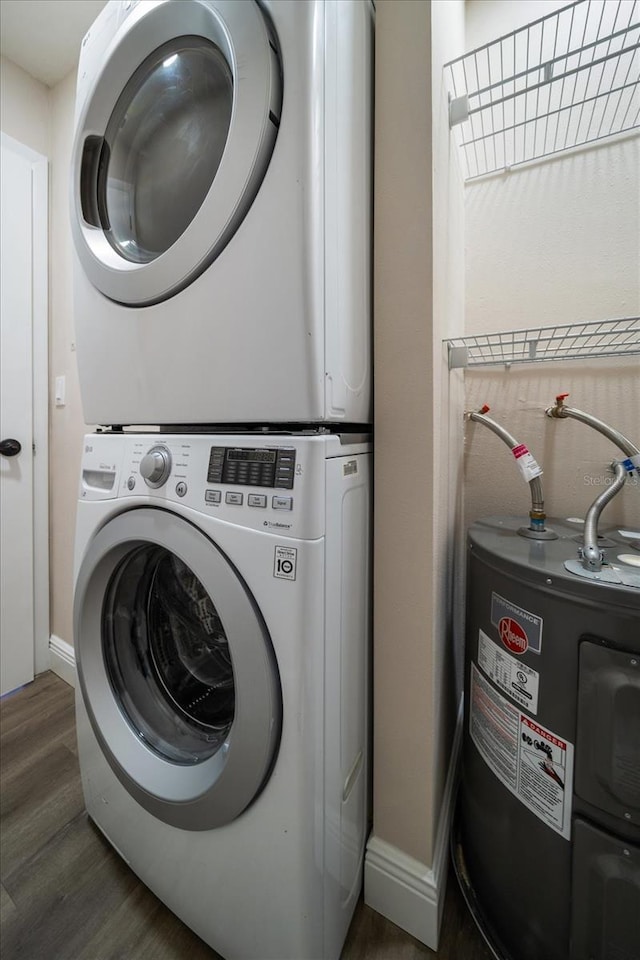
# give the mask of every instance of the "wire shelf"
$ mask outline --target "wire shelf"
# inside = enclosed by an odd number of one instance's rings
[[[636,129],[640,123],[640,13],[638,0],[579,0],[444,65],[450,100],[450,126],[456,126],[465,164],[467,180]]]
[[[543,327],[446,340],[449,351],[449,368],[564,360],[589,359],[607,357],[640,355],[640,317],[625,318]]]

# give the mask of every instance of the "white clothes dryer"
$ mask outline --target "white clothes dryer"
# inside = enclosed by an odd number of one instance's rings
[[[335,436],[176,435],[109,433],[86,436],[77,517],[74,622],[78,670],[77,725],[82,782],[89,815],[138,876],[204,941],[230,960],[338,960],[360,888],[367,827],[368,730],[370,448],[367,442]]]
[[[371,416],[371,218],[373,6],[365,0],[110,0],[83,41],[79,67],[70,196],[74,257],[74,307],[79,374],[86,422],[99,424],[368,423]]]

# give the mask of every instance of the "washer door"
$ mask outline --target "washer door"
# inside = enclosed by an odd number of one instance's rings
[[[201,830],[220,826],[238,817],[263,788],[275,761],[281,730],[281,693],[276,661],[267,629],[247,586],[228,559],[205,534],[184,519],[161,509],[140,508],[118,515],[99,530],[86,553],[76,583],[74,623],[78,673],[82,694],[95,736],[117,777],[140,804],[161,820],[184,829]]]
[[[83,269],[92,284],[111,300],[137,306],[160,302],[187,286],[220,254],[246,216],[266,172],[276,139],[281,103],[280,63],[263,14],[255,0],[165,0],[136,7],[118,32],[80,114],[73,152],[71,219],[75,245]]]

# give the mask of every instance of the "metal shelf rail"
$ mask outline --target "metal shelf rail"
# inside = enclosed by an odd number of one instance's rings
[[[450,104],[450,127],[457,127],[468,180],[632,130],[640,125],[640,0],[579,0],[444,65]]]
[[[589,359],[605,357],[640,355],[640,317],[623,318],[518,330],[447,340],[450,369],[466,367],[562,360]]]

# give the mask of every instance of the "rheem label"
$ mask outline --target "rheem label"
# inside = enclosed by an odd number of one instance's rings
[[[526,652],[541,653],[543,618],[523,608],[494,592],[491,597],[491,623],[496,629],[500,640],[509,651],[517,655],[521,655]]]

